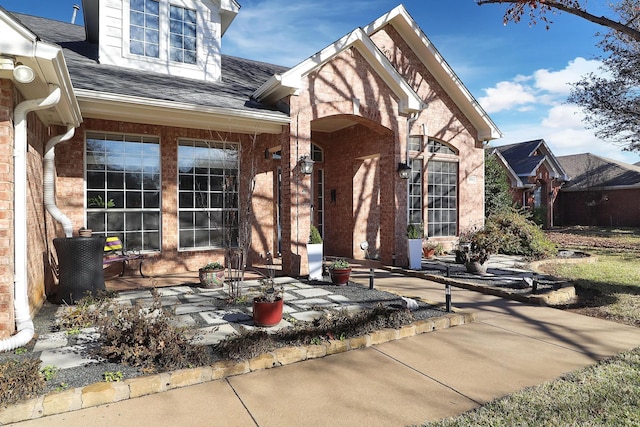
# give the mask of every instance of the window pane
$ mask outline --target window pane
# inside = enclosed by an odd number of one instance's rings
[[[197,45],[196,47],[197,31],[196,19],[197,15],[194,10],[187,9],[172,5],[170,8],[170,22],[169,26],[170,36],[170,59],[173,61],[187,63],[195,63],[196,59]]]
[[[89,132],[87,136],[87,159],[93,162],[86,167],[109,172],[95,172],[87,171],[86,191],[87,227],[106,236],[120,236],[126,250],[137,249],[160,250],[159,226],[153,225],[151,243],[144,242],[142,218],[149,215],[159,222],[160,212],[160,194],[158,190],[142,192],[143,184],[152,188],[160,188],[160,174],[143,174],[143,169],[160,170],[160,160],[157,138],[144,137],[145,143],[139,136],[117,135]],[[153,145],[154,149],[149,150],[145,147]]]
[[[432,160],[428,164],[428,216],[429,220],[428,224],[429,236],[451,236],[455,235],[457,227],[457,168],[458,166],[456,162],[444,162]]]
[[[179,142],[178,156],[179,214],[179,241],[180,249],[203,249],[237,245],[238,227],[237,221],[238,195],[236,190],[238,170],[237,144],[225,142],[215,142],[196,140],[183,140]]]

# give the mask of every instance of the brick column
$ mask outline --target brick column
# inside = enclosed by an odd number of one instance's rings
[[[13,218],[13,200],[14,196],[13,175],[13,145],[14,134],[12,122],[13,106],[13,86],[9,80],[0,80],[0,340],[9,337],[15,330],[15,316],[13,307],[14,293]]]
[[[308,264],[306,250],[310,228],[311,217],[310,198],[310,190],[311,180],[310,176],[302,174],[298,165],[300,157],[311,155],[311,128],[309,118],[303,113],[292,115],[292,122],[290,128],[288,144],[284,143],[282,149],[282,215],[281,219],[282,227],[282,248],[283,272],[288,275],[297,276],[308,274]]]

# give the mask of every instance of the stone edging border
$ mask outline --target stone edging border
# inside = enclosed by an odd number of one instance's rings
[[[561,289],[540,294],[529,295],[477,284],[472,282],[424,273],[414,270],[408,270],[396,267],[386,267],[387,271],[399,272],[408,276],[415,277],[475,291],[482,293],[501,297],[514,300],[525,303],[546,306],[552,306],[566,303],[572,300],[576,296],[575,287],[568,282],[561,282]],[[453,301],[454,306],[456,301]]]
[[[203,383],[260,370],[273,368],[384,343],[421,334],[475,322],[476,318],[475,313],[459,311],[442,316],[415,321],[398,329],[389,328],[372,332],[368,334],[343,340],[330,340],[326,343],[315,345],[283,347],[260,355],[246,361],[237,362],[228,360],[216,362],[208,366],[192,368],[128,379],[121,382],[101,382],[58,392],[53,392],[0,409],[0,425],[45,417],[162,392]]]

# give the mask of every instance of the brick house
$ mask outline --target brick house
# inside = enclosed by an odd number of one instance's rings
[[[0,29],[7,43],[0,43],[0,226],[4,238],[0,243],[0,339],[10,336],[19,320],[12,300],[28,299],[28,313],[35,312],[55,286],[51,265],[56,256],[52,238],[76,236],[80,227],[91,228],[96,235],[119,235],[127,249],[149,254],[144,273],[154,275],[195,270],[206,262],[223,259],[225,247],[248,245],[248,263],[260,263],[268,252],[280,254],[283,273],[295,276],[307,274],[306,245],[312,222],[324,234],[325,254],[362,259],[361,242],[369,242],[369,252],[385,264],[407,265],[406,230],[408,222],[424,222],[428,237],[451,244],[461,229],[483,224],[483,144],[502,135],[402,5],[367,26],[358,28],[291,69],[220,54],[221,38],[240,9],[235,0],[83,0],[84,27],[0,10]],[[310,159],[314,162],[312,174],[302,173]],[[398,172],[408,168],[410,179],[402,179]]]
[[[571,181],[562,188],[558,196],[558,216],[557,225],[573,225],[619,227],[640,227],[640,166],[626,163],[606,158],[589,153],[585,153],[558,157],[559,162],[571,177]]]
[[[551,151],[544,140],[540,139],[496,147],[493,152],[507,172],[510,183],[512,196],[514,204],[536,211],[542,216],[545,226],[553,226],[554,220],[557,216],[556,208],[558,191],[568,181],[569,177],[558,160]]]

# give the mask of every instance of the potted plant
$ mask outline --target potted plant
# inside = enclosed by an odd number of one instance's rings
[[[314,225],[311,225],[309,239],[307,246],[307,250],[309,274],[309,280],[322,280],[323,266],[323,241],[319,231]]]
[[[459,247],[456,251],[456,262],[463,263],[468,272],[476,274],[485,274],[487,268],[486,263],[489,259],[491,253],[496,253],[499,248],[499,236],[494,234],[488,233],[485,229],[480,229],[469,233],[468,238],[469,244]]]
[[[276,287],[273,277],[260,280],[262,294],[253,298],[253,317],[254,325],[262,327],[270,327],[278,325],[281,322],[283,313],[283,288],[280,286]]]
[[[332,283],[338,285],[344,285],[348,282],[350,275],[352,269],[347,260],[340,258],[333,261],[329,266],[329,270]]]
[[[445,253],[442,243],[437,243],[429,242],[425,240],[422,247],[422,253],[424,258],[429,259],[435,256],[439,256]]]
[[[199,279],[202,286],[208,288],[215,288],[222,287],[224,283],[224,267],[221,263],[217,262],[210,262],[201,268],[199,270]]]
[[[407,229],[408,245],[409,268],[413,270],[421,270],[422,248],[422,243],[424,236],[422,223],[413,223],[408,225]]]

